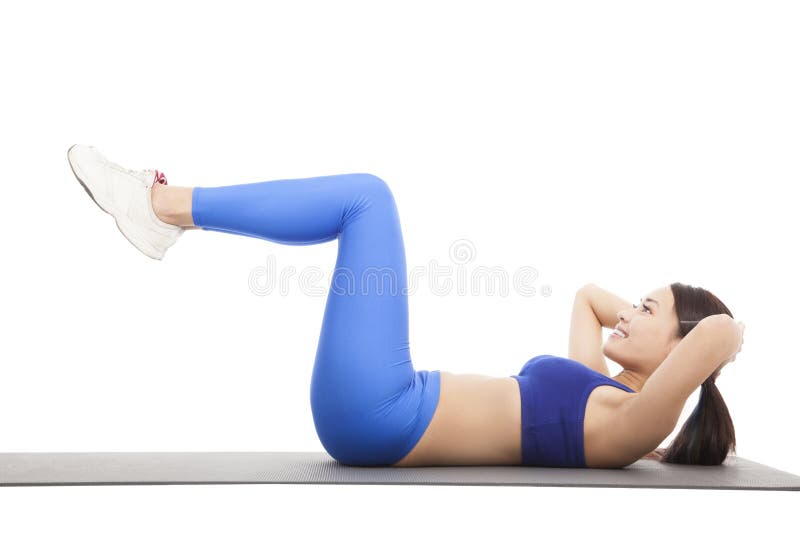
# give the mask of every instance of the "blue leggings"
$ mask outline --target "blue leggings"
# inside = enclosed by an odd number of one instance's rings
[[[402,459],[415,445],[428,427],[439,401],[440,371],[414,370],[409,346],[406,260],[398,212],[391,190],[383,180],[371,174],[342,174],[317,177],[287,179],[214,187],[195,187],[192,196],[193,224],[204,229],[254,237],[289,245],[309,245],[338,239],[338,254],[327,299],[311,380],[310,400],[315,428],[323,447],[335,460],[348,465],[390,465]]]

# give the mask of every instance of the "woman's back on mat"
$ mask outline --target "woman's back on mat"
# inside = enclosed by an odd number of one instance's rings
[[[676,282],[649,292],[637,306],[591,283],[575,292],[567,357],[542,353],[528,360],[518,374],[502,377],[414,369],[410,354],[405,256],[397,206],[385,180],[363,173],[277,180],[215,187],[177,187],[168,185],[164,174],[156,170],[134,171],[111,162],[92,146],[73,145],[67,155],[75,177],[98,206],[113,217],[124,236],[145,255],[160,260],[186,229],[202,229],[259,238],[287,245],[306,245],[339,239],[339,250],[322,326],[311,382],[312,412],[317,433],[325,449],[339,462],[356,465],[412,466],[431,465],[532,465],[558,467],[625,467],[645,455],[668,462],[719,465],[735,446],[734,427],[714,381],[724,365],[735,359],[743,341],[743,327],[718,298],[706,290]],[[668,449],[655,449],[674,430],[687,398],[702,386],[698,405]],[[378,291],[368,274],[377,271],[391,275],[391,291]],[[624,370],[611,378],[605,359],[618,363]],[[602,342],[602,327],[615,330]]]

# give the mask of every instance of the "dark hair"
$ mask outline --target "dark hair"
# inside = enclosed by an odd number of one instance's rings
[[[714,373],[702,383],[698,403],[676,437],[667,448],[660,448],[653,451],[658,461],[666,463],[705,465],[721,465],[731,450],[735,451],[735,430],[727,407],[715,383],[718,373]],[[682,338],[688,334],[700,320],[709,315],[726,314],[734,318],[729,309],[712,293],[702,288],[675,282],[670,285],[674,298],[679,327],[678,336]]]

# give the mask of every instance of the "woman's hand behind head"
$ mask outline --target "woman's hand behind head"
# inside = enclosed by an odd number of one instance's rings
[[[737,337],[736,346],[735,350],[728,359],[723,362],[714,372],[712,375],[713,379],[716,379],[719,375],[723,367],[728,364],[736,360],[736,356],[741,350],[743,342],[743,334],[745,326],[743,322],[739,321],[734,322],[735,327],[734,332]]]
[[[726,362],[727,363],[735,361],[737,355],[741,350],[743,342],[743,335],[745,326],[742,321],[738,321],[734,324],[737,326],[737,331],[738,341],[736,350]]]

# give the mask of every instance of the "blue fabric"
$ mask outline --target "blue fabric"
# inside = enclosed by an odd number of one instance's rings
[[[428,427],[439,401],[440,371],[414,370],[409,345],[406,260],[398,212],[392,193],[384,181],[372,174],[341,174],[317,177],[285,179],[215,187],[195,187],[192,196],[193,224],[204,229],[259,238],[286,245],[309,245],[338,239],[338,253],[323,317],[311,380],[310,398],[314,424],[319,438],[326,451],[339,462],[351,465],[390,465],[403,458],[415,445]]]
[[[522,464],[555,467],[586,467],[583,426],[587,400],[591,392],[600,385],[611,385],[635,394],[632,389],[574,360],[545,354],[531,358],[522,368],[518,375],[512,375],[519,383],[521,398],[522,442]]]

